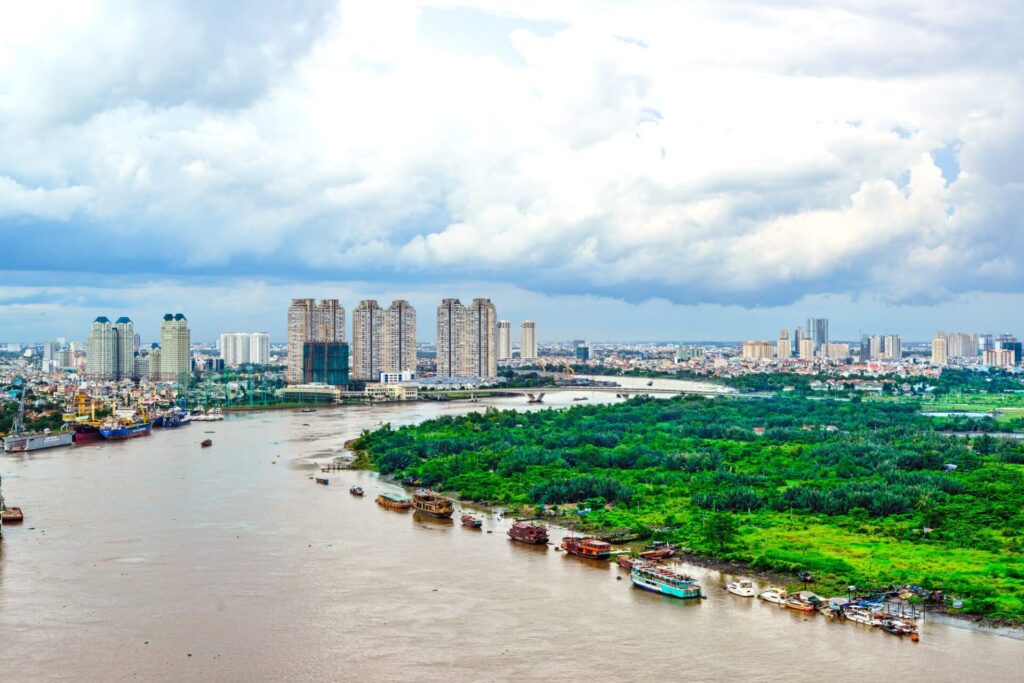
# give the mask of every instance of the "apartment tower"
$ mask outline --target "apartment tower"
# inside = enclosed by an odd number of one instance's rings
[[[107,316],[99,316],[93,321],[87,341],[86,376],[92,379],[101,380],[111,380],[117,378],[117,337],[113,325]]]
[[[497,321],[496,308],[488,298],[476,298],[467,309],[467,340],[466,347],[468,354],[464,371],[460,374],[478,377],[497,377]],[[536,352],[534,343],[534,358]]]
[[[377,381],[383,368],[382,343],[384,329],[384,312],[376,300],[362,300],[353,311],[352,363],[351,372],[352,379],[363,381]]]
[[[512,358],[511,322],[506,320],[501,320],[498,324],[498,360],[507,360]]]
[[[447,377],[458,376],[461,372],[464,359],[466,355],[466,332],[467,310],[458,299],[444,299],[437,310],[436,327],[437,331],[436,342],[436,376]]]
[[[190,362],[190,350],[191,344],[190,331],[186,317],[180,313],[172,314],[168,313],[163,316],[160,328],[160,348],[161,346],[159,377],[161,381],[185,381],[191,371]]]
[[[524,359],[534,359],[538,357],[537,348],[535,323],[532,321],[524,321],[521,323],[520,356]]]
[[[416,346],[416,310],[407,300],[394,300],[384,313],[382,346],[381,350],[383,371],[390,373],[417,372]]]

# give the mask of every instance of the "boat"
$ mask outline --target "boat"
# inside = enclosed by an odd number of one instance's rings
[[[73,433],[73,441],[75,444],[101,440],[100,429],[101,421],[92,421],[79,419],[70,425],[71,430]]]
[[[312,408],[304,408],[299,412],[306,413],[312,413],[316,412],[316,409]]]
[[[783,605],[788,595],[785,589],[772,587],[771,587],[757,595],[758,598],[767,602]]]
[[[212,439],[206,439],[201,442],[201,447],[205,448],[213,445]]]
[[[576,401],[585,401],[589,400],[589,398],[584,396],[582,397],[575,397],[571,400]]]
[[[52,432],[48,429],[41,431],[24,431],[25,388],[22,386],[18,410],[14,418],[11,433],[2,438],[4,452],[25,452],[72,445],[74,438],[74,433],[70,431]]]
[[[914,637],[917,633],[917,625],[912,621],[887,615],[880,615],[877,619],[877,625],[885,631],[892,634],[900,636],[904,636],[909,635]]]
[[[315,480],[316,483],[322,485],[329,485],[329,479],[325,478],[316,477]]]
[[[382,493],[376,497],[375,502],[379,505],[388,509],[395,510],[409,510],[412,506],[412,502],[408,497],[400,494]]]
[[[414,492],[412,500],[412,506],[418,511],[433,517],[448,519],[452,517],[454,510],[454,506],[451,500],[428,489],[419,489]]]
[[[754,597],[756,593],[753,582],[748,579],[740,579],[740,580],[728,583],[725,589],[729,592],[742,597]]]
[[[119,418],[108,418],[101,423],[99,430],[100,434],[104,439],[111,440],[120,440],[150,435],[152,427],[152,422],[145,420],[144,417],[121,417]]]
[[[529,520],[515,520],[507,533],[509,537],[513,540],[529,544],[540,545],[546,545],[548,542],[548,533],[546,527],[533,523]]]
[[[815,612],[823,602],[820,597],[813,593],[806,591],[800,591],[798,593],[788,596],[783,604],[787,608],[798,611],[809,612]]]
[[[639,561],[638,559],[624,554],[622,554],[617,557],[617,562],[620,567],[627,569],[632,569],[635,564]]]
[[[11,506],[13,507],[6,507],[0,510],[0,518],[3,524],[17,524],[23,522],[24,516],[20,507]]]
[[[207,410],[200,408],[191,413],[191,420],[196,421],[208,422],[209,421],[219,421],[224,419],[223,412],[218,408]]]
[[[351,486],[349,490],[350,494],[357,496],[364,496],[364,490],[359,486],[355,485]]]
[[[653,381],[648,381],[646,384],[646,386],[650,387],[653,386]]]
[[[674,549],[669,547],[662,547],[641,552],[639,556],[646,560],[655,561],[670,558],[674,553]]]
[[[191,423],[192,419],[191,414],[183,410],[175,408],[154,420],[153,426],[169,429],[185,426]]]
[[[578,556],[595,559],[607,559],[611,553],[611,547],[609,543],[590,537],[580,537],[568,536],[563,538],[561,546],[567,553]]]
[[[701,587],[695,579],[660,565],[636,561],[632,566],[630,577],[632,584],[639,588],[664,595],[681,599],[697,599],[702,597]]]
[[[461,521],[462,525],[468,527],[478,529],[482,527],[482,520],[470,514],[463,514],[461,517]]]
[[[844,618],[851,621],[871,626],[880,626],[879,621],[874,612],[862,606],[847,606],[843,611]]]

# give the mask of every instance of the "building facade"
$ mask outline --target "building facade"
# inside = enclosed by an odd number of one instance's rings
[[[790,359],[792,355],[792,344],[790,336],[790,331],[786,328],[780,330],[779,336],[777,342],[776,354],[779,360]]]
[[[117,379],[117,336],[112,322],[105,316],[99,316],[93,321],[87,341],[86,374],[90,379],[103,380],[112,380]]]
[[[346,386],[349,382],[349,348],[347,343],[343,342],[321,341],[309,341],[304,343],[302,352],[303,364],[303,384],[322,384],[332,386]]]
[[[476,298],[467,310],[467,336],[466,347],[468,354],[462,375],[481,377],[497,377],[497,321],[496,308],[489,298]]]
[[[770,359],[774,357],[777,351],[777,345],[767,341],[747,341],[743,343],[742,357],[749,360],[766,359]]]
[[[945,336],[940,333],[931,341],[931,364],[939,366],[946,365],[948,360],[948,353],[947,340]]]
[[[534,359],[538,357],[536,330],[535,322],[527,320],[521,323],[520,356],[523,359]]]
[[[467,310],[458,299],[444,299],[437,310],[436,325],[437,330],[436,341],[436,375],[440,377],[451,377],[460,375],[466,353],[466,332]]]
[[[292,299],[287,316],[287,350],[288,356],[285,376],[287,383],[296,384],[303,381],[303,355],[304,344],[309,341],[328,342],[346,342],[345,311],[337,299],[326,299],[318,303],[314,299]],[[269,338],[267,339],[267,353],[269,362]]]
[[[508,360],[512,358],[512,349],[511,322],[506,320],[501,320],[498,324],[498,360]]]
[[[160,328],[160,362],[159,381],[185,381],[191,371],[190,359],[191,347],[190,329],[186,317],[180,313],[172,314],[168,313],[164,315]]]
[[[819,351],[822,345],[827,344],[829,340],[828,319],[824,318],[809,318],[807,322],[807,335],[814,343],[815,352]]]
[[[384,313],[383,317],[382,362],[382,371],[390,373],[417,373],[416,341],[416,310],[407,300],[394,300]]]
[[[814,340],[810,338],[805,338],[800,340],[799,358],[800,360],[811,361],[815,359],[815,347]]]
[[[383,368],[382,344],[384,329],[384,313],[376,300],[362,300],[354,310],[352,326],[352,366],[351,373],[352,379],[360,381],[376,381]]]

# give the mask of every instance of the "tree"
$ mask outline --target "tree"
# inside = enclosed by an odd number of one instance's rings
[[[726,548],[734,543],[738,535],[738,527],[733,516],[726,513],[716,512],[709,515],[705,523],[703,531],[705,540],[718,548],[719,552],[724,552]]]

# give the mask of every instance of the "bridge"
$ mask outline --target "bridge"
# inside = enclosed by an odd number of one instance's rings
[[[671,389],[650,387],[636,388],[597,386],[557,385],[553,386],[522,388],[512,388],[492,387],[476,389],[452,390],[439,390],[419,391],[422,398],[443,398],[454,397],[463,398],[471,396],[506,396],[519,395],[529,398],[556,393],[571,392],[587,392],[613,394],[623,398],[644,395],[685,395],[689,394],[714,396],[721,395],[738,395],[732,392],[723,391],[719,389]]]

